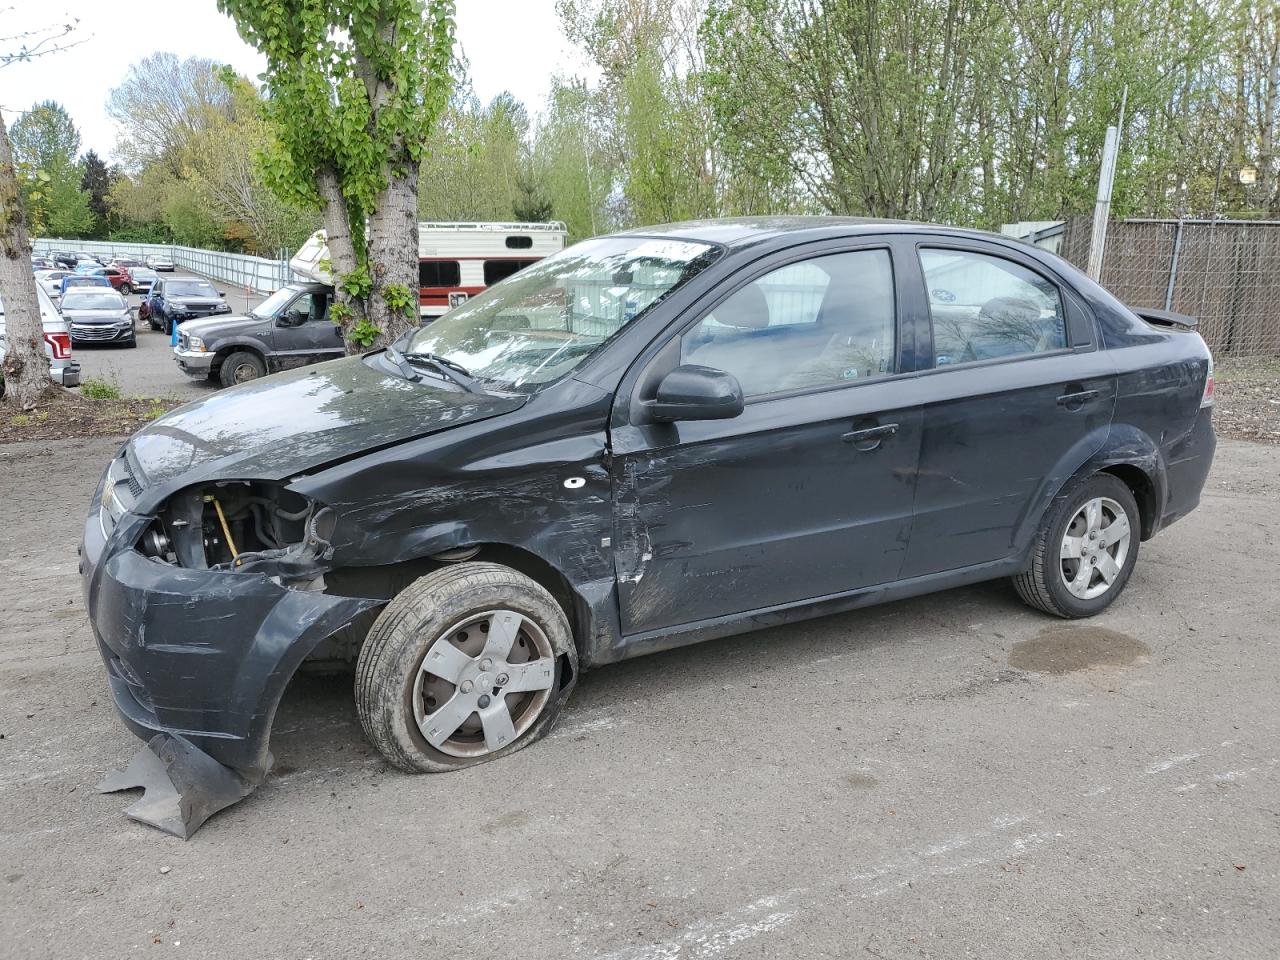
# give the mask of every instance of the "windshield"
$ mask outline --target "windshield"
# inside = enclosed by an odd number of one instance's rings
[[[719,251],[711,245],[689,241],[634,237],[609,237],[583,242],[521,270],[413,334],[401,349],[407,354],[433,354],[465,369],[470,376],[513,390],[530,392],[570,373],[622,329],[712,262]]]
[[[169,297],[218,297],[218,292],[211,284],[205,281],[168,281],[165,285],[165,295]]]
[[[123,310],[125,305],[120,296],[113,293],[69,292],[63,302],[63,310]]]
[[[272,317],[293,297],[298,293],[298,288],[287,286],[276,291],[250,311],[251,315],[264,319]]]

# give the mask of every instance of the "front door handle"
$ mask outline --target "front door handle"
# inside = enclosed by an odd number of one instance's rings
[[[900,425],[896,423],[890,423],[868,428],[853,430],[843,434],[842,441],[853,444],[856,449],[863,451],[875,450],[880,444],[882,440],[894,436]]]
[[[1069,387],[1067,392],[1057,398],[1057,403],[1070,410],[1078,409],[1099,397],[1099,390],[1073,390]]]

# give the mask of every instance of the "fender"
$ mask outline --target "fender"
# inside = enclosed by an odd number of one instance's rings
[[[1074,481],[1108,468],[1122,465],[1139,468],[1150,482],[1154,496],[1153,519],[1143,516],[1143,540],[1153,535],[1167,498],[1167,484],[1165,462],[1158,446],[1150,436],[1132,425],[1112,423],[1089,433],[1069,449],[1045,477],[1019,523],[1014,540],[1017,555],[1026,556],[1042,518],[1056,497]]]

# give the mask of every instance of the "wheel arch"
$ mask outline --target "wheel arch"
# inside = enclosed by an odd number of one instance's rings
[[[1141,540],[1149,540],[1158,530],[1167,493],[1164,459],[1156,440],[1132,425],[1110,424],[1088,434],[1070,448],[1043,479],[1015,533],[1014,548],[1022,556],[1029,550],[1041,520],[1057,496],[1078,480],[1102,472],[1111,473],[1127,485],[1138,503],[1141,522]]]

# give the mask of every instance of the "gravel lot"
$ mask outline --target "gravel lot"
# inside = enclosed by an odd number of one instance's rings
[[[187,844],[121,817],[132,795],[97,795],[91,787],[141,745],[116,722],[80,599],[75,550],[83,509],[114,441],[92,440],[0,446],[0,523],[6,546],[0,558],[0,857],[4,877],[0,937],[7,958],[162,956],[285,958],[425,955],[474,958],[1007,957],[1273,958],[1280,934],[1280,661],[1277,657],[1280,447],[1224,441],[1201,509],[1145,546],[1126,596],[1097,622],[1064,625],[1022,607],[1004,583],[988,584],[638,659],[587,676],[552,738],[511,758],[447,776],[411,777],[389,769],[363,740],[350,699],[350,677],[302,677],[291,687],[275,727],[276,772],[254,796],[214,818]]]
[[[213,382],[193,379],[181,372],[173,358],[169,337],[154,331],[145,323],[136,323],[138,348],[130,349],[113,345],[76,344],[72,355],[82,368],[82,378],[94,378],[116,383],[124,396],[160,397],[185,402],[210,394],[219,386]],[[227,294],[227,301],[235,313],[243,313],[265,298],[256,294],[246,294],[244,290],[218,281],[212,281],[217,288]],[[134,294],[128,299],[135,312],[141,297]],[[162,277],[169,278],[195,275],[177,271]]]

